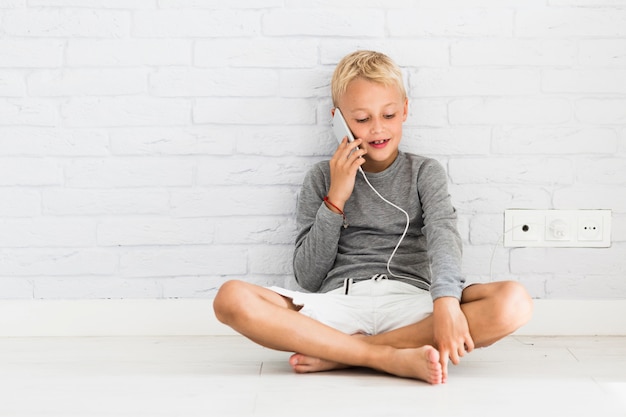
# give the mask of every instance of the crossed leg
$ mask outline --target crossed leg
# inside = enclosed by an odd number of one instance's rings
[[[443,373],[439,353],[434,347],[433,319],[429,317],[417,323],[382,334],[369,337],[352,337],[297,312],[298,308],[288,299],[266,288],[239,281],[229,281],[221,287],[214,301],[214,309],[218,319],[258,344],[277,350],[298,352],[289,359],[296,372],[312,372],[350,366],[364,366],[399,376],[419,379],[433,384],[442,383]],[[533,303],[521,286],[513,281],[473,285],[464,290],[461,307],[467,318],[476,347],[487,346],[516,330],[530,318]]]
[[[398,376],[418,379],[434,384],[441,383],[442,374],[438,351],[431,346],[399,348],[382,344],[373,345],[360,338],[350,336],[297,312],[297,308],[290,300],[266,288],[239,281],[229,281],[221,287],[214,301],[214,308],[217,318],[251,340],[263,346],[277,350],[297,352],[308,357],[315,357],[333,363],[340,363],[346,366],[359,366],[371,368]]]
[[[463,292],[461,302],[461,309],[466,317],[475,348],[487,347],[513,332],[528,322],[532,314],[532,301],[524,288],[516,282],[508,281],[485,284],[477,284],[467,287]],[[434,335],[433,317],[432,315],[419,322],[392,331],[362,338],[368,343],[394,346],[398,348],[407,348],[431,345],[437,348]],[[296,353],[289,359],[296,372],[313,372],[345,368],[346,364],[330,362],[317,357],[308,356],[301,353]],[[444,381],[448,372],[444,367]]]

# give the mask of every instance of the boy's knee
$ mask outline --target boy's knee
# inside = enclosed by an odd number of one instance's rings
[[[503,293],[503,298],[511,320],[517,324],[517,328],[525,324],[531,319],[533,310],[533,303],[532,299],[524,287],[520,283],[513,281],[508,281],[504,284]]]
[[[241,301],[241,297],[243,289],[243,282],[235,280],[224,282],[219,289],[213,302],[213,308],[217,319],[221,322],[227,324],[237,308],[237,306]]]

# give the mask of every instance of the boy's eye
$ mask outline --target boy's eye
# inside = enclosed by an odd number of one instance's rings
[[[365,123],[369,121],[371,119],[368,117],[364,118],[358,118],[354,120],[358,123]],[[384,114],[383,117],[385,119],[393,119],[396,115],[396,113],[391,113],[393,114]]]

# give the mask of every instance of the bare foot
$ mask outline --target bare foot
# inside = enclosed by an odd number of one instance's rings
[[[335,362],[301,354],[299,353],[295,353],[290,357],[289,362],[296,373],[310,373],[319,372],[349,368],[351,366]],[[368,336],[361,333],[355,333],[351,337],[364,338]]]
[[[392,374],[398,376],[417,379],[433,384],[438,384],[443,383],[443,373],[441,363],[439,362],[440,356],[438,351],[432,346],[427,345],[417,348],[395,349],[392,355],[386,363],[381,366],[381,370]]]
[[[391,353],[385,364],[381,364],[377,369],[397,376],[418,379],[433,384],[438,384],[442,383],[443,374],[441,365],[439,361],[439,352],[432,346],[427,345],[419,348],[398,349],[392,348]],[[348,368],[348,365],[308,356],[296,353],[290,357],[289,362],[296,373],[308,373],[335,370]]]
[[[350,366],[342,364],[297,353],[295,353],[290,357],[289,362],[293,369],[297,373],[309,373],[327,371],[347,368]]]

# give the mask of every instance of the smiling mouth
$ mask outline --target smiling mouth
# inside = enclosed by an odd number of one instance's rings
[[[385,140],[380,140],[369,142],[370,145],[374,147],[380,147],[386,145],[389,141],[391,139],[383,139]]]

